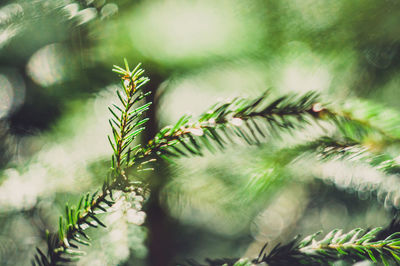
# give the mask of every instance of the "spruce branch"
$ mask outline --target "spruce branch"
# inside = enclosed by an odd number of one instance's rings
[[[277,152],[280,157],[286,157],[287,163],[294,160],[296,158],[305,154],[313,154],[319,160],[325,162],[327,161],[338,160],[364,163],[386,174],[400,174],[400,165],[395,158],[385,153],[378,153],[370,150],[370,148],[366,145],[363,142],[351,139],[327,136],[324,136],[304,144],[301,144],[291,148],[284,148]]]
[[[349,173],[336,174],[337,170],[332,172],[327,178],[334,183],[338,184],[342,187],[351,187],[352,191],[357,191],[363,193],[367,192],[374,196],[388,208],[398,209],[399,205],[397,198],[400,193],[399,187],[400,183],[399,175],[400,173],[400,165],[397,159],[388,154],[371,151],[369,147],[363,143],[353,140],[333,138],[334,137],[323,137],[313,141],[291,148],[283,149],[277,153],[287,160],[286,165],[298,158],[301,158],[303,155],[308,154],[320,161],[328,164],[326,169],[331,169],[331,165],[337,167],[336,161],[342,162],[344,167]],[[364,174],[365,169],[373,170],[373,174],[367,176]]]
[[[362,162],[368,164],[374,168],[386,174],[400,174],[400,166],[396,159],[387,154],[381,153],[376,153],[369,150],[369,148],[362,143],[352,140],[337,140],[333,138],[329,137],[323,137],[314,142],[315,151],[320,159],[324,161],[329,160],[340,160],[355,161]]]
[[[400,263],[400,231],[392,232],[387,236],[388,228],[377,227],[369,230],[365,230],[358,228],[345,233],[341,230],[334,229],[318,241],[317,236],[321,233],[319,232],[307,237],[300,241],[296,239],[283,246],[277,245],[272,251],[267,254],[263,254],[264,250],[261,251],[260,256],[253,262],[258,263],[264,262],[270,265],[323,265],[328,264],[340,259],[350,262],[355,262],[363,260],[369,260],[373,262],[380,262],[386,265],[390,265],[394,263]]]
[[[393,158],[391,155],[371,150],[368,145],[358,141],[338,137],[324,136],[312,141],[292,147],[288,147],[275,151],[272,156],[272,160],[278,162],[279,167],[284,168],[296,162],[302,164],[301,159],[308,163],[310,159],[315,159],[323,163],[320,167],[325,167],[331,175],[325,177],[318,172],[315,178],[327,178],[332,182],[340,186],[350,187],[354,191],[363,193],[367,192],[374,196],[387,207],[398,209],[399,205],[398,200],[400,181],[399,177],[400,171],[400,166],[397,158]],[[365,169],[372,170],[373,174],[369,176],[365,176]],[[337,166],[339,165],[347,170],[339,172]]]
[[[344,111],[337,111],[327,107],[321,103],[319,95],[314,92],[309,92],[301,96],[291,95],[285,95],[270,101],[268,91],[253,100],[237,98],[230,102],[216,104],[209,110],[203,113],[196,121],[192,121],[191,116],[183,115],[174,126],[168,126],[159,131],[153,139],[145,146],[139,149],[132,160],[146,161],[150,158],[161,157],[169,160],[169,157],[177,157],[193,155],[195,156],[203,154],[204,149],[214,152],[236,142],[238,138],[249,144],[260,144],[268,135],[278,139],[283,132],[292,132],[302,129],[313,121],[325,121],[335,125],[345,143],[344,149],[349,148],[345,145],[354,145],[358,143],[361,149],[363,140],[372,134],[380,135],[382,145],[400,142],[397,137],[374,125],[368,121],[359,119]],[[381,163],[380,167],[384,167],[383,163],[387,163],[389,171],[396,171],[394,167],[395,161],[382,156],[381,158],[375,158],[374,163],[376,167]],[[330,137],[318,139],[313,144],[307,143],[308,147],[326,145]]]
[[[244,140],[247,144],[258,144],[269,135],[279,136],[280,131],[292,132],[293,130],[300,129],[309,124],[311,120],[319,117],[319,111],[314,108],[318,101],[318,94],[311,92],[300,96],[286,95],[267,103],[268,91],[259,97],[253,100],[247,100],[238,98],[228,103],[221,103],[216,105],[208,111],[202,114],[197,121],[192,122],[190,116],[182,116],[174,126],[168,126],[164,128],[144,147],[138,150],[132,160],[144,160],[158,156],[163,158],[193,155],[202,155],[205,148],[213,153],[218,149],[222,149],[230,143],[234,143],[236,138]]]
[[[46,254],[37,247],[37,253],[32,261],[32,265],[58,265],[62,263],[68,263],[79,259],[79,256],[86,254],[79,250],[79,245],[90,245],[90,238],[84,231],[90,227],[107,226],[96,216],[101,213],[106,213],[108,208],[114,204],[113,190],[134,193],[142,193],[143,189],[139,187],[137,183],[129,181],[125,174],[132,151],[139,148],[138,146],[132,148],[131,145],[139,133],[143,131],[144,127],[140,127],[148,120],[139,118],[148,109],[151,104],[150,102],[138,107],[134,105],[148,95],[139,89],[150,80],[146,77],[142,77],[144,70],[140,69],[140,64],[131,71],[125,59],[125,69],[115,65],[113,71],[121,75],[122,90],[117,90],[116,92],[121,104],[108,109],[114,118],[109,120],[112,129],[113,137],[108,137],[113,153],[111,160],[111,172],[104,182],[102,188],[91,195],[88,193],[80,198],[78,205],[69,207],[67,203],[65,210],[65,216],[60,216],[58,234],[51,234],[47,233],[47,242],[48,250]]]

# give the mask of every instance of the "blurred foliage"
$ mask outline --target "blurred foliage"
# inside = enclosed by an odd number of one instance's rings
[[[385,171],[399,164],[399,103],[397,99],[399,84],[400,2],[392,0],[343,1],[292,0],[276,1],[254,0],[189,1],[69,0],[3,0],[0,4],[0,265],[28,265],[36,252],[35,247],[45,245],[45,230],[56,231],[59,215],[65,212],[64,202],[77,203],[81,195],[101,185],[109,168],[108,158],[112,151],[105,136],[110,133],[107,122],[110,117],[107,107],[118,101],[114,93],[117,80],[110,72],[112,64],[121,64],[124,56],[131,62],[142,62],[151,80],[148,86],[153,93],[153,107],[148,113],[149,121],[142,140],[152,139],[163,125],[174,124],[186,112],[196,117],[217,101],[240,96],[254,98],[269,88],[272,99],[291,93],[302,94],[311,90],[318,91],[327,108],[342,118],[337,122],[357,121],[357,132],[351,122],[336,132],[334,124],[321,121],[322,128],[314,124],[293,132],[268,137],[266,143],[257,148],[229,144],[224,152],[205,152],[203,157],[177,159],[174,165],[162,165],[149,177],[155,189],[149,200],[147,227],[139,227],[130,206],[136,204],[133,199],[121,202],[117,210],[104,218],[108,228],[89,232],[94,241],[77,265],[157,265],[156,257],[171,263],[190,259],[256,257],[266,241],[268,253],[278,242],[289,243],[296,234],[311,234],[323,228],[325,234],[338,227],[348,232],[356,227],[368,228],[387,225],[400,205],[398,173]],[[304,157],[293,160],[296,148],[317,147]],[[305,145],[327,133],[331,139],[317,146]],[[332,149],[342,149],[343,157],[327,157]]]

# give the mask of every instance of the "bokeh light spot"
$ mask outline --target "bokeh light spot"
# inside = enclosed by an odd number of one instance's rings
[[[60,44],[51,44],[42,48],[32,55],[27,65],[27,71],[29,76],[38,84],[45,87],[60,83],[65,80],[66,75],[66,66],[67,60],[66,49]]]
[[[102,6],[101,13],[101,18],[104,19],[109,17],[117,13],[118,11],[118,7],[117,5],[113,3],[108,3],[110,4],[106,4],[103,8]]]
[[[76,16],[78,20],[78,25],[81,25],[86,23],[97,17],[97,10],[94,8],[87,8],[78,12]]]

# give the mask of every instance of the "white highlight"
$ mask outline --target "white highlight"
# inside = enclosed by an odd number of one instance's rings
[[[51,44],[43,47],[33,54],[29,61],[27,65],[27,71],[30,77],[37,83],[42,86],[47,87],[61,82],[65,79],[65,75],[66,69],[65,64],[67,59],[65,54],[65,50],[61,44]]]

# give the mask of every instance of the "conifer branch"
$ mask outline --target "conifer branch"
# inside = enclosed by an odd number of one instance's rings
[[[377,154],[370,151],[366,146],[361,143],[351,140],[338,141],[332,138],[325,137],[318,140],[318,145],[316,151],[320,159],[325,160],[333,160],[337,159],[351,161],[355,161],[362,162],[368,164],[374,168],[386,174],[400,174],[400,164],[393,158],[390,155],[382,153]]]
[[[400,263],[400,231],[393,231],[388,234],[391,225],[398,222],[394,221],[390,226],[384,229],[379,227],[369,230],[365,230],[358,228],[345,233],[336,229],[331,231],[320,240],[317,240],[318,232],[305,238],[300,241],[296,239],[283,246],[279,245],[273,248],[269,254],[264,254],[262,249],[260,256],[253,262],[258,263],[264,262],[270,265],[315,265],[328,264],[340,259],[350,262],[355,262],[363,260],[369,260],[373,262],[379,262],[388,265]]]
[[[376,170],[376,174],[371,175],[370,177],[363,175],[359,175],[356,170],[354,174],[342,176],[334,174],[328,178],[335,184],[339,183],[342,186],[351,187],[353,191],[358,191],[371,193],[371,195],[376,195],[377,199],[383,203],[386,207],[398,209],[399,205],[396,198],[400,193],[399,187],[400,183],[400,165],[397,159],[388,154],[370,151],[369,147],[360,142],[353,140],[347,140],[328,137],[323,137],[314,141],[291,148],[283,149],[276,154],[286,159],[286,165],[295,159],[306,154],[310,154],[322,162],[327,163],[338,161],[351,163],[350,167],[359,166],[361,170],[367,166],[372,170]]]
[[[299,145],[293,148],[285,148],[278,152],[288,156],[292,160],[299,156],[309,153],[313,153],[316,157],[318,159],[322,161],[339,160],[353,161],[367,164],[376,169],[386,174],[400,174],[400,165],[396,160],[396,159],[385,153],[377,153],[373,152],[365,145],[361,142],[350,139],[340,139],[332,137],[324,136],[308,143]]]
[[[281,132],[291,132],[302,129],[306,125],[319,120],[333,123],[341,134],[343,141],[337,141],[330,137],[323,137],[297,148],[299,154],[309,149],[326,146],[326,151],[332,149],[331,156],[340,150],[343,156],[352,152],[356,155],[356,149],[360,149],[359,154],[366,154],[367,149],[361,144],[362,140],[371,133],[378,133],[382,138],[382,144],[395,143],[400,142],[400,139],[377,127],[368,122],[353,117],[348,113],[333,110],[325,107],[320,103],[319,97],[315,92],[310,92],[302,96],[286,95],[268,102],[268,91],[252,101],[238,98],[230,102],[218,104],[201,115],[197,121],[191,121],[191,116],[182,116],[174,126],[168,126],[162,129],[148,144],[137,151],[130,166],[134,164],[134,160],[145,161],[155,157],[161,157],[169,161],[169,157],[176,157],[203,154],[204,149],[214,152],[236,142],[236,138],[243,140],[248,144],[260,144],[268,135],[279,139]],[[395,160],[391,159],[387,155],[377,156],[370,163],[377,167],[386,168],[386,172],[398,172]],[[328,156],[328,152],[324,154],[320,156]],[[328,147],[329,143],[333,146]]]
[[[32,261],[32,265],[57,265],[74,261],[85,253],[79,250],[79,245],[90,245],[90,237],[83,231],[90,227],[107,226],[96,215],[107,212],[107,208],[114,204],[113,191],[133,192],[140,193],[142,192],[141,188],[135,183],[130,182],[124,173],[130,159],[131,152],[140,147],[138,146],[132,148],[131,145],[136,136],[145,128],[141,127],[148,119],[140,119],[141,115],[147,110],[151,103],[147,103],[138,107],[133,106],[149,94],[138,90],[150,80],[146,77],[141,77],[144,71],[137,65],[135,69],[131,71],[125,59],[125,69],[114,65],[113,71],[121,75],[122,90],[117,90],[117,95],[120,101],[120,106],[113,105],[113,108],[108,108],[114,118],[109,120],[112,130],[113,138],[108,137],[113,153],[111,160],[111,172],[104,182],[102,189],[91,195],[89,193],[85,196],[81,197],[78,205],[70,207],[67,204],[65,208],[65,216],[60,216],[58,234],[51,234],[47,233],[47,242],[48,250],[46,255],[37,247],[37,253]]]
[[[174,126],[169,126],[164,128],[144,147],[138,150],[133,160],[143,160],[158,156],[168,159],[169,156],[176,157],[192,155],[202,155],[204,149],[214,152],[218,148],[222,149],[230,143],[234,143],[235,138],[239,138],[250,144],[258,144],[269,135],[273,135],[279,138],[279,132],[284,131],[291,132],[296,129],[300,129],[309,124],[311,120],[319,117],[319,111],[314,108],[318,101],[318,95],[313,92],[308,93],[302,96],[296,97],[292,95],[286,95],[266,104],[268,92],[251,101],[243,99],[236,99],[230,102],[215,105],[212,109],[202,114],[196,122],[190,122],[190,116],[182,116]]]

